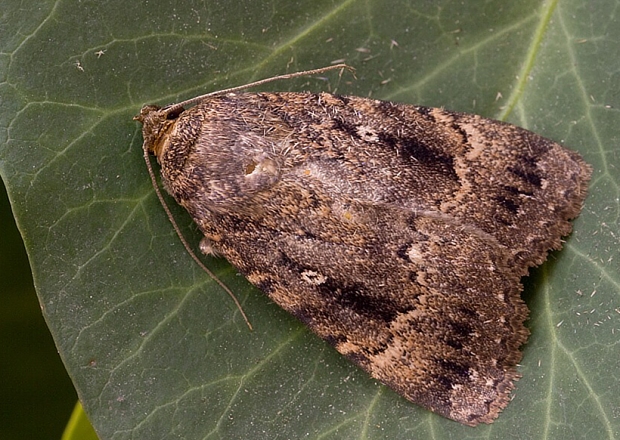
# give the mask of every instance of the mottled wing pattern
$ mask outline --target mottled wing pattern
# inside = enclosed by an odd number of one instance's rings
[[[143,111],[146,148],[158,154],[166,189],[190,212],[212,249],[234,264],[249,280],[364,370],[412,401],[464,424],[490,423],[507,404],[521,354],[518,347],[527,340],[526,307],[520,297],[520,279],[530,267],[542,263],[550,249],[560,249],[562,236],[571,232],[569,220],[577,216],[584,200],[591,169],[577,154],[524,129],[475,116],[354,97],[292,93],[248,93],[215,97],[164,121],[154,110]]]

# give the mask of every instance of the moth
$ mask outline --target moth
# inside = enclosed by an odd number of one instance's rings
[[[410,401],[468,426],[492,422],[509,401],[518,373],[516,368],[529,332],[523,324],[529,311],[520,297],[522,276],[545,260],[549,251],[561,248],[561,238],[571,231],[571,222],[581,211],[592,169],[577,153],[522,128],[478,116],[438,109],[328,93],[238,93],[237,87],[162,108],[147,104],[135,118],[143,124],[144,152],[157,155],[164,187],[188,212],[204,235],[201,250],[226,258],[248,280],[354,363]],[[334,66],[284,77],[319,73],[344,66]]]

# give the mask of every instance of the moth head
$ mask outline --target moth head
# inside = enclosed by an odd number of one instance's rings
[[[143,148],[146,152],[156,155],[160,161],[166,139],[178,116],[183,112],[184,108],[175,108],[173,112],[155,105],[147,105],[142,107],[140,114],[132,118],[144,124],[142,128],[144,141]]]

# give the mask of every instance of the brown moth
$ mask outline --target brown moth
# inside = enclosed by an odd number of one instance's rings
[[[324,93],[236,93],[226,90],[167,107],[144,106],[136,119],[143,124],[144,150],[158,157],[164,187],[188,211],[204,235],[202,249],[224,257],[256,286],[361,368],[411,401],[463,424],[491,423],[508,402],[518,374],[516,368],[529,332],[524,325],[528,310],[521,298],[520,278],[545,260],[549,251],[561,248],[561,238],[571,232],[570,220],[580,214],[592,169],[578,154],[522,128],[477,116],[418,106]],[[297,74],[324,72],[329,68]]]

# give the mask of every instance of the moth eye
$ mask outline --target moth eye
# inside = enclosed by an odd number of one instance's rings
[[[246,165],[245,170],[245,174],[247,175],[252,174],[255,170],[257,166],[258,165],[254,162],[249,163],[251,164]]]
[[[166,114],[166,119],[169,120],[173,120],[178,118],[182,112],[186,110],[182,107],[180,107],[175,110]]]

